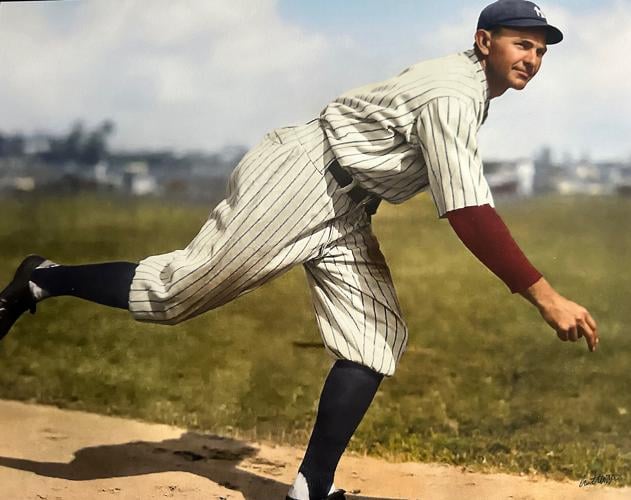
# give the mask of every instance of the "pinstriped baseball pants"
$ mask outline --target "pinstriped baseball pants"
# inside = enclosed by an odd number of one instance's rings
[[[220,306],[278,276],[296,264],[303,264],[311,290],[317,320],[325,347],[332,356],[361,364],[387,376],[392,375],[407,343],[407,332],[389,270],[371,228],[370,219],[363,208],[342,191],[325,166],[334,158],[318,121],[303,126],[280,129],[269,134],[244,157],[231,175],[226,199],[214,208],[200,231],[186,248],[141,260],[130,288],[129,304],[132,315],[136,320],[168,324],[178,323]]]

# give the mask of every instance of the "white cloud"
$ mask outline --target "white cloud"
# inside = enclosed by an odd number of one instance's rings
[[[6,130],[64,129],[78,117],[92,122],[111,117],[118,125],[115,143],[136,146],[213,149],[229,143],[253,143],[272,127],[304,122],[314,117],[328,101],[351,87],[388,77],[420,59],[470,48],[474,23],[486,0],[471,2],[443,22],[419,21],[418,30],[383,34],[377,31],[369,42],[343,34],[332,36],[299,28],[280,17],[276,0],[156,0],[149,2],[138,0],[92,0],[79,2],[3,3],[0,11],[0,127]],[[481,148],[487,157],[527,156],[543,144],[578,154],[590,150],[595,157],[626,157],[631,151],[627,138],[631,135],[631,100],[628,95],[631,72],[627,54],[631,53],[631,3],[627,0],[612,0],[586,12],[543,5],[550,20],[564,29],[566,41],[550,48],[540,75],[522,93],[510,92],[492,102],[490,116],[481,133]],[[393,47],[392,55],[385,57],[383,47]]]
[[[550,14],[564,26],[566,38],[555,50],[542,75],[541,82],[532,93],[536,103],[542,102],[545,106],[541,111],[553,118],[543,122],[539,133],[546,136],[551,144],[556,144],[577,154],[583,151],[590,152],[597,157],[625,157],[631,154],[631,145],[628,141],[631,131],[631,101],[629,97],[629,83],[631,79],[631,66],[628,61],[631,50],[631,6],[628,2],[618,1],[588,15],[550,9]]]
[[[0,105],[4,123],[15,129],[32,129],[34,123],[45,129],[64,127],[77,118],[95,120],[110,117],[118,124],[117,141],[127,145],[213,148],[227,143],[255,141],[268,127],[295,120],[306,120],[317,113],[310,101],[310,91],[318,88],[316,69],[329,49],[328,41],[316,34],[305,34],[279,19],[274,0],[240,1],[119,1],[115,3],[100,0],[53,7],[33,4],[5,4],[1,6],[0,63],[5,70],[0,75]],[[64,17],[65,30],[60,32],[60,16]]]

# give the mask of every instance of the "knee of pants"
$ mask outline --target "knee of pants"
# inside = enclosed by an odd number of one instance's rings
[[[142,300],[130,301],[130,305],[129,309],[135,319],[139,321],[172,326],[177,325],[208,311],[219,307],[223,303],[215,301],[212,301],[211,298],[200,295],[190,297],[190,300],[183,300],[181,294],[177,294],[163,293],[158,296],[154,296],[150,293],[145,293]]]
[[[404,324],[402,330],[400,330],[403,340],[393,345],[387,357],[380,363],[373,362],[371,367],[386,377],[393,377],[402,357],[407,347],[407,339],[408,337],[407,328]]]
[[[399,361],[407,346],[408,328],[404,321],[398,320],[395,328],[393,324],[385,331],[376,330],[368,331],[355,330],[351,328],[343,330],[332,328],[327,324],[321,324],[321,334],[326,348],[334,358],[348,360],[367,367],[378,373],[387,377],[393,376]]]

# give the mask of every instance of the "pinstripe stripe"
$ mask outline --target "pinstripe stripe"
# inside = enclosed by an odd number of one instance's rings
[[[339,327],[334,315],[328,306],[327,302],[320,300],[318,294],[323,294],[326,287],[320,284],[321,276],[310,272],[309,275],[312,285],[311,289],[313,293],[313,301],[316,312],[316,316],[318,321],[325,346],[337,355],[340,359],[345,359],[341,352],[337,343],[338,336],[333,331],[334,324]]]
[[[441,158],[439,154],[438,144],[436,138],[435,129],[436,123],[430,118],[427,122],[425,128],[426,134],[428,128],[431,133],[431,143],[429,139],[429,133],[426,146],[430,147],[433,146],[432,150],[434,155],[434,159],[430,159],[428,160],[432,166],[438,172],[439,184],[435,190],[441,193],[441,199],[443,207],[447,205],[447,196],[449,192],[444,182],[444,177],[450,178],[449,176],[448,165],[445,169],[441,164]]]
[[[373,301],[373,309],[375,313],[375,318],[373,321],[375,325],[375,337],[376,339],[378,334],[377,329],[379,323],[377,320],[377,309],[375,302],[382,304],[386,303],[388,300],[382,286],[381,281],[374,274],[371,267],[372,258],[364,253],[363,249],[367,249],[370,244],[365,237],[365,232],[353,234],[355,241],[359,237],[362,241],[359,251],[361,258],[361,262],[366,263],[367,272],[371,279],[366,281],[366,287],[371,291],[371,298]],[[388,334],[387,324],[384,330],[385,338],[384,347],[387,342]],[[383,365],[383,352],[382,354],[380,367],[377,371],[381,372]],[[390,287],[391,297],[394,296],[394,290],[392,286]],[[380,294],[376,294],[377,290]]]
[[[451,131],[450,124],[450,113],[449,98],[446,99],[447,105],[445,110],[444,107],[439,112],[446,114],[445,123],[439,120],[437,122],[441,129],[441,135],[443,140],[444,154],[445,160],[443,164],[446,168],[448,174],[449,186],[454,207],[456,205],[455,198],[455,192],[454,177],[452,168],[453,166],[449,156],[449,148],[447,144],[447,138],[448,134],[447,129]],[[437,100],[440,109],[442,99]]]
[[[460,177],[460,181],[462,192],[462,197],[466,206],[467,204],[467,191],[464,186],[464,176],[462,168],[462,160],[458,145],[458,139],[460,136],[460,132],[462,125],[462,111],[460,107],[456,107],[458,115],[457,121],[456,134],[452,139],[453,143],[452,147],[455,152],[455,156],[458,167],[458,173]]]

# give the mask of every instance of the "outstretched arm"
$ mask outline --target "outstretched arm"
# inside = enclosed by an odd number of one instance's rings
[[[495,274],[506,283],[513,293],[519,293],[537,307],[544,320],[556,331],[559,338],[564,341],[575,341],[584,336],[590,351],[594,351],[598,344],[598,329],[595,321],[586,309],[558,294],[532,265],[515,242],[506,226],[495,210],[489,205],[467,207],[447,212],[446,216],[457,235],[475,256]]]

